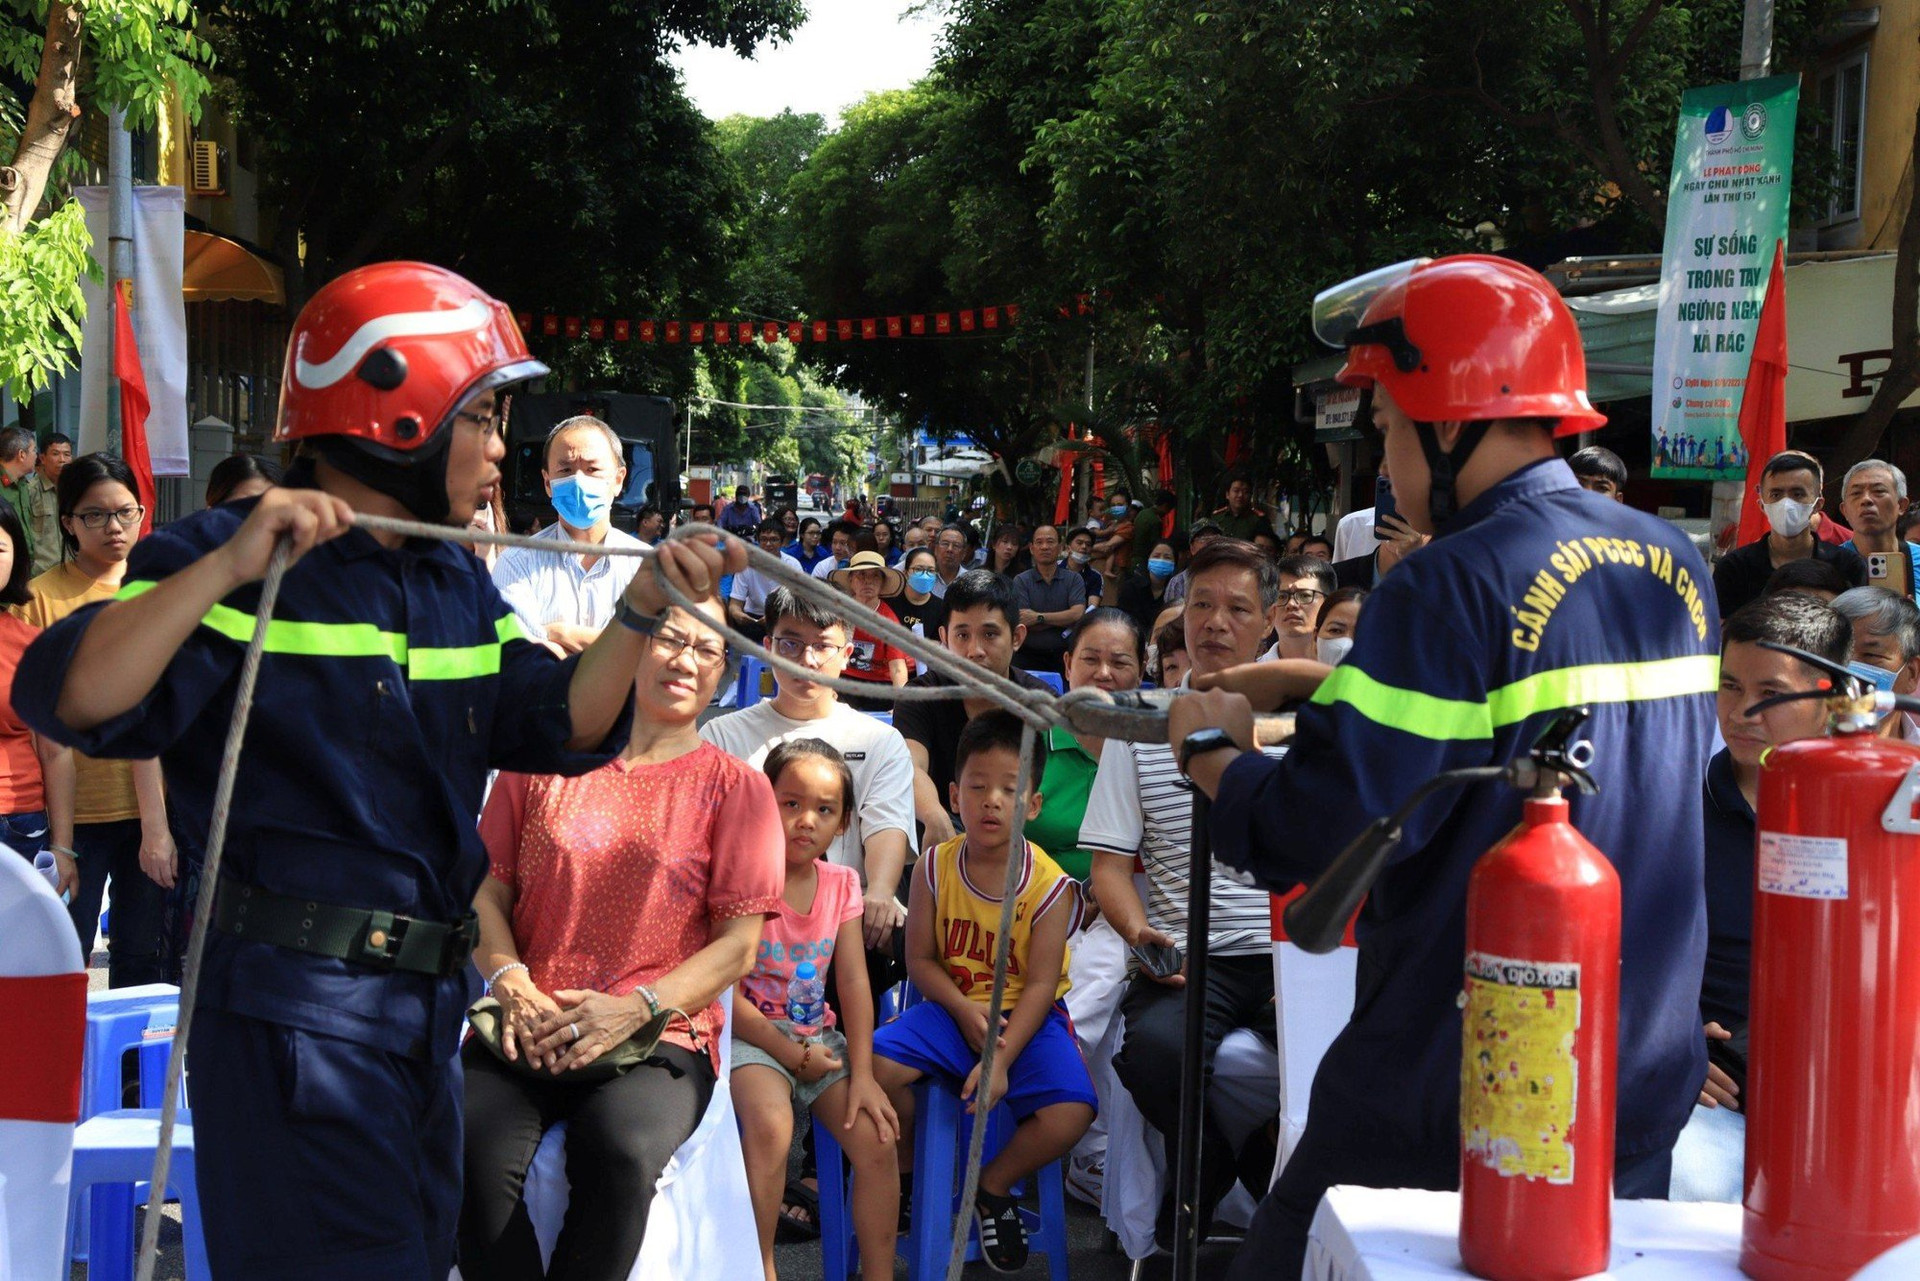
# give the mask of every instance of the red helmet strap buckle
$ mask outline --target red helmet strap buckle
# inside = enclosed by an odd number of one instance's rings
[[[1371,324],[1358,327],[1346,338],[1345,347],[1349,351],[1358,346],[1377,345],[1385,348],[1392,356],[1395,366],[1400,372],[1409,374],[1420,368],[1423,357],[1420,349],[1407,335],[1402,318],[1395,316]]]

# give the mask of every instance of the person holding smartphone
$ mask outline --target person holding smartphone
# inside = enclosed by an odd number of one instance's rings
[[[1192,791],[1184,785],[1174,745],[1106,741],[1080,826],[1078,845],[1092,853],[1091,890],[1105,919],[1140,965],[1121,1002],[1125,1032],[1113,1068],[1144,1117],[1162,1134],[1168,1170],[1176,1166],[1180,1069],[1184,1050],[1188,885],[1192,864]],[[1278,566],[1247,541],[1219,537],[1195,554],[1190,566],[1190,588],[1182,617],[1192,674],[1201,675],[1256,661],[1268,632],[1279,626],[1283,574]],[[1208,947],[1207,1035],[1201,1051],[1208,1071],[1221,1039],[1241,1026],[1276,1041],[1268,895],[1212,873]],[[1257,1197],[1269,1183],[1275,1152],[1262,1127],[1236,1151],[1211,1113],[1200,1142],[1205,1183],[1197,1211],[1202,1236],[1213,1209],[1239,1178]],[[1155,1231],[1163,1245],[1171,1242],[1172,1191],[1170,1186]],[[1134,885],[1135,858],[1146,870],[1147,892],[1144,902]]]
[[[1920,544],[1902,540],[1898,529],[1910,506],[1906,478],[1902,470],[1887,460],[1867,459],[1853,465],[1842,481],[1842,510],[1853,531],[1853,539],[1842,546],[1857,552],[1866,564],[1866,585],[1883,588],[1911,600],[1916,598],[1916,585],[1920,585]]]

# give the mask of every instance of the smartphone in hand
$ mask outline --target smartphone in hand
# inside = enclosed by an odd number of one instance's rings
[[[1385,525],[1385,518],[1398,515],[1390,479],[1387,475],[1381,474],[1376,478],[1375,495],[1374,533],[1377,540],[1385,541],[1394,537],[1393,532]]]
[[[1153,977],[1160,979],[1170,978],[1180,972],[1184,964],[1184,956],[1180,948],[1172,944],[1143,943],[1130,946],[1130,950],[1144,970]]]

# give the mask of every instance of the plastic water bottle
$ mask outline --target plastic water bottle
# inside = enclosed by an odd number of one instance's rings
[[[825,1018],[824,982],[813,962],[802,962],[796,968],[788,986],[787,999],[787,1017],[792,1033],[803,1039],[813,1038],[818,1033]]]

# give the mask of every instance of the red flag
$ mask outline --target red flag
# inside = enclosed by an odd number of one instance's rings
[[[841,341],[848,341],[852,339],[854,334],[854,321],[847,319],[836,320],[836,336]]]
[[[604,339],[606,330],[605,320],[601,318],[589,318],[588,323],[588,334],[591,339],[598,340]]]
[[[927,331],[925,314],[918,314],[909,316],[909,332],[914,336],[924,336]]]
[[[805,335],[805,326],[802,322],[792,321],[786,325],[786,338],[788,342],[797,345],[803,342]],[[824,324],[819,327],[819,337],[824,340]]]
[[[1738,423],[1741,439],[1747,455],[1747,486],[1736,536],[1736,545],[1745,545],[1767,534],[1769,527],[1759,499],[1759,470],[1769,458],[1786,449],[1785,388],[1788,365],[1785,282],[1784,242],[1777,240],[1775,257],[1757,327]]]
[[[887,317],[885,322],[888,339],[896,339],[902,337],[903,329],[901,316]]]
[[[780,341],[781,327],[778,322],[767,321],[762,324],[762,341],[769,346]],[[790,325],[791,341],[799,342],[799,335],[797,325]]]
[[[730,326],[728,322],[715,322],[713,326],[714,338],[715,343],[725,344],[731,342]]]
[[[952,317],[950,313],[938,313],[935,317],[935,333],[943,335],[950,334],[952,330]]]
[[[548,313],[542,320],[542,333],[546,336],[556,336],[559,332],[559,320],[557,316]]]
[[[706,338],[706,322],[689,322],[687,327],[688,341],[695,344],[702,344]]]
[[[1074,455],[1063,450],[1058,456],[1060,475],[1055,510],[1053,519],[1055,524],[1064,528],[1070,516],[1074,469]],[[1068,441],[1074,440],[1076,435],[1075,427],[1070,424],[1067,433]]]
[[[1006,304],[1003,310],[1009,324],[1017,323],[1021,313],[1021,306],[1018,304]]]
[[[667,321],[664,326],[664,335],[666,343],[677,343],[681,341],[681,321]]]
[[[959,327],[962,332],[972,332],[975,328],[975,312],[971,310],[963,310],[958,313],[959,317]]]
[[[142,538],[151,533],[157,495],[145,427],[150,408],[149,394],[139,356],[129,308],[130,281],[124,281],[115,289],[113,303],[114,343],[112,375],[118,382],[123,457],[134,474],[138,500],[144,509],[141,527]]]
[[[631,335],[630,321],[626,319],[616,319],[613,326],[613,335],[616,342],[629,342]]]
[[[878,338],[878,320],[873,318],[867,318],[860,321],[862,340],[872,340]]]
[[[821,320],[817,320],[812,323],[811,340],[816,343],[823,343],[828,341],[828,322]]]
[[[984,328],[988,330],[995,330],[999,329],[1000,316],[998,307],[987,307],[981,310]]]
[[[581,336],[582,322],[581,317],[570,316],[564,318],[564,335],[570,339],[577,339]]]

